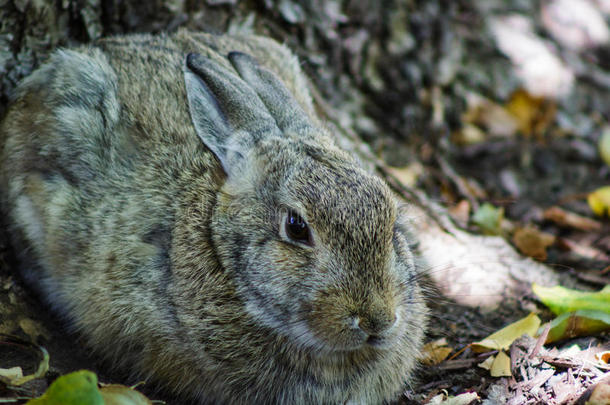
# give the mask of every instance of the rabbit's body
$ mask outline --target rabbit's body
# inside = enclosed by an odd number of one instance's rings
[[[150,376],[177,393],[207,403],[308,403],[379,402],[393,399],[404,386],[415,361],[424,328],[425,313],[410,252],[397,217],[397,206],[387,186],[361,169],[331,141],[317,120],[296,58],[272,40],[179,32],[171,36],[137,36],[107,39],[75,51],[60,51],[21,84],[2,126],[0,176],[3,205],[23,268],[23,277],[105,357],[139,375]],[[251,54],[283,80],[284,86],[246,55],[234,51]],[[307,221],[300,229],[295,219]]]

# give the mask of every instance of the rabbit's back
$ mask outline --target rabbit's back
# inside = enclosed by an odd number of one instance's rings
[[[185,54],[198,51],[232,70],[225,57],[230,51],[240,50],[259,57],[281,77],[313,120],[312,107],[296,58],[285,48],[263,37],[245,38],[180,31],[176,34],[159,36],[139,35],[103,39],[92,45],[54,52],[50,60],[20,85],[13,105],[3,123],[2,158],[4,163],[0,169],[3,205],[19,223],[15,228],[25,229],[39,255],[56,262],[47,268],[75,268],[64,264],[82,258],[82,247],[97,239],[91,232],[105,233],[95,223],[102,214],[108,230],[119,240],[125,237],[119,229],[130,235],[162,234],[169,229],[176,211],[177,195],[187,182],[194,181],[209,189],[210,196],[217,191],[222,182],[223,172],[215,157],[198,138],[191,123],[182,76]],[[199,202],[203,210],[208,202],[203,197]],[[118,212],[126,213],[120,216],[112,215]]]

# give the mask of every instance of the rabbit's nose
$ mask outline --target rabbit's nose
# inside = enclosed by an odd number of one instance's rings
[[[370,336],[368,337],[380,337],[389,331],[397,323],[397,314],[393,311],[376,311],[359,317],[357,324],[358,328]]]

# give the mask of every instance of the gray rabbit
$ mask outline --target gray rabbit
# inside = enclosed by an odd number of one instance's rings
[[[352,157],[337,147],[315,113],[299,63],[286,48],[264,37],[218,36],[181,31],[172,35],[139,35],[105,39],[77,49],[56,51],[48,62],[21,83],[0,130],[0,183],[3,207],[25,279],[102,357],[142,378],[150,378],[181,397],[203,403],[378,403],[396,398],[405,387],[414,366],[425,327],[426,312],[405,226],[395,197],[384,182],[360,168]]]

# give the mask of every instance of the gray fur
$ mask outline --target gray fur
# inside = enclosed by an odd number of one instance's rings
[[[181,31],[173,35],[109,38],[75,50],[57,51],[47,63],[22,83],[0,130],[0,183],[3,209],[9,220],[13,242],[20,247],[24,278],[87,339],[91,347],[114,364],[151,379],[185,398],[195,398],[201,403],[377,403],[395,398],[404,388],[416,361],[426,319],[418,278],[395,198],[383,181],[367,173],[336,146],[316,115],[298,61],[287,49],[266,38],[218,36]],[[291,241],[282,224],[288,210],[297,211],[307,222],[312,232],[312,245]],[[184,62],[188,53],[194,53],[190,66]]]

